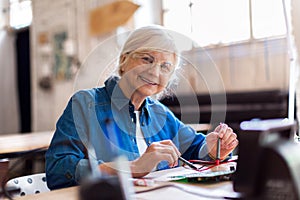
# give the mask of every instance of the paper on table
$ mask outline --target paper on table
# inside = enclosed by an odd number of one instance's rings
[[[149,191],[136,194],[135,197],[138,199],[159,199],[170,198],[171,193],[172,200],[183,199],[217,199],[222,199],[226,197],[234,198],[239,197],[239,194],[233,191],[232,183],[228,181],[218,182],[214,184],[189,184],[178,182],[169,182],[175,180],[170,177],[178,177],[183,176],[183,177],[189,174],[193,174],[198,171],[183,167],[178,167],[176,168],[152,172],[143,178],[147,179],[154,180],[155,184],[151,188],[150,190],[141,187],[136,187],[136,191],[140,191],[147,190]],[[227,164],[222,164],[214,168],[210,169],[212,173],[213,172],[224,170],[231,166],[236,165],[236,163],[225,163]],[[171,187],[160,187],[163,185],[168,185]],[[153,188],[161,188],[159,190]]]
[[[200,177],[201,176],[208,176],[209,174],[216,175],[220,172],[227,172],[231,171],[230,167],[234,166],[235,169],[236,167],[236,163],[232,162],[228,163],[227,163],[219,165],[207,170],[203,171],[204,172],[199,172],[195,170],[189,168],[181,167],[174,168],[166,170],[156,171],[151,173],[144,177],[147,178],[152,179],[156,181],[165,182],[177,180],[178,180],[188,177],[186,176],[196,175]]]

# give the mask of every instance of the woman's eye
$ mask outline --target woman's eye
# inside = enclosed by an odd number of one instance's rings
[[[154,59],[150,57],[146,56],[145,56],[140,59],[142,59],[144,63],[151,64],[154,62]]]
[[[170,71],[172,66],[172,64],[170,63],[165,63],[161,64],[161,69],[166,71]]]

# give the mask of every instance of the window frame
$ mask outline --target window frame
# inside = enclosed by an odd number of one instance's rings
[[[250,26],[249,29],[250,33],[249,34],[249,38],[244,40],[240,40],[228,42],[218,42],[220,43],[209,42],[207,45],[201,46],[204,47],[210,48],[227,46],[238,44],[247,43],[252,43],[264,41],[269,40],[278,39],[287,38],[288,32],[286,26],[284,27],[285,31],[285,34],[279,35],[275,35],[258,38],[255,38],[253,32],[254,34],[253,25],[253,15],[252,0],[248,0],[249,7],[248,5],[249,11],[249,21],[250,19],[249,26]],[[161,9],[162,7],[161,14],[161,24],[166,27],[165,22],[165,13],[169,11],[168,10],[165,6],[164,4],[164,0],[161,0]],[[284,0],[288,2],[290,5],[290,0]],[[191,18],[191,23],[193,23],[193,21]],[[188,6],[192,6],[194,5],[190,5]],[[189,1],[192,2],[192,0]],[[289,10],[291,9],[286,9]]]

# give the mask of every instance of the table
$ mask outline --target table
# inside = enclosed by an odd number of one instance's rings
[[[143,187],[141,186],[134,186],[135,193],[131,196],[135,199],[151,200],[154,199],[166,199],[179,200],[186,199],[190,200],[207,199],[223,199],[223,197],[238,198],[239,194],[233,191],[233,184],[231,181],[227,181],[214,183],[186,183],[174,182],[162,181],[162,177],[169,176],[175,172],[183,170],[183,167],[179,167],[173,169],[160,171],[151,173],[144,178],[146,178],[158,181],[152,186]],[[21,197],[15,198],[17,200],[27,200],[31,199],[40,200],[50,200],[54,199],[75,200],[79,200],[78,194],[80,185],[79,186],[71,187],[38,194],[29,195]],[[159,189],[148,191],[150,189],[157,188],[160,187]],[[146,190],[148,192],[141,192]]]
[[[46,131],[44,132],[39,132],[27,133],[19,134],[21,133],[16,134],[2,135],[0,137],[0,159],[3,158],[12,158],[20,156],[29,152],[32,151],[39,149],[47,149],[49,146],[54,133],[54,131]]]
[[[157,199],[165,199],[180,200],[184,199],[188,200],[211,199],[224,199],[222,198],[216,198],[215,196],[220,196],[224,194],[232,193],[234,194],[233,189],[232,182],[222,182],[214,184],[206,185],[191,185],[179,183],[171,183],[177,187],[168,187],[143,193],[135,194],[132,196],[136,199],[150,200]],[[78,194],[79,186],[74,186],[76,187],[71,187],[37,194],[24,196],[15,198],[15,200],[33,200],[31,199],[40,200],[51,200],[55,199],[74,200],[79,200]],[[144,190],[147,188],[141,187],[135,187],[135,190],[138,191]],[[209,197],[204,197],[208,193],[214,196]],[[178,187],[184,188],[182,190],[177,188]],[[193,191],[195,194],[188,193]],[[184,192],[183,190],[187,190],[188,192]],[[231,196],[237,196],[237,194]]]
[[[22,133],[9,134],[7,135],[0,135],[0,159],[7,158],[9,159],[22,158],[22,162],[25,162],[25,167],[21,170],[26,173],[33,173],[34,164],[37,160],[37,158],[42,158],[49,146],[54,133],[54,131],[46,131],[42,132]],[[14,167],[17,164],[15,163]]]
[[[54,131],[43,131],[45,132],[20,133],[5,135],[0,136],[0,159],[3,158],[12,158],[22,156],[22,155],[34,150],[41,149],[47,149],[49,146],[54,133]],[[197,132],[206,131],[210,129],[210,124],[187,124],[197,131]]]
[[[190,126],[197,132],[207,132],[209,129],[210,131],[211,125],[209,124],[185,124],[189,126]]]

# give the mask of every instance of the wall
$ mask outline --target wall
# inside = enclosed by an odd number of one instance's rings
[[[61,32],[66,32],[69,38],[73,41],[75,55],[82,63],[89,53],[98,43],[100,41],[107,36],[96,38],[90,38],[88,31],[88,11],[92,8],[110,2],[108,1],[102,1],[93,0],[88,1],[74,0],[33,0],[33,22],[31,27],[32,59],[33,63],[32,64],[33,109],[33,131],[49,130],[53,130],[58,117],[62,114],[68,100],[76,88],[74,90],[75,77],[69,78],[70,79],[53,77],[53,67],[55,64],[54,51],[53,47],[55,42],[54,39],[54,35]],[[42,89],[39,85],[39,81],[46,76],[50,76],[50,80],[52,81],[52,89]],[[50,47],[50,50],[44,50],[46,46]],[[39,41],[44,37],[46,42]],[[85,77],[85,81],[89,81],[89,77]]]
[[[100,64],[107,62],[103,59],[109,51],[104,47],[99,48],[102,42],[114,35],[117,32],[106,33],[100,36],[95,36],[91,37],[89,34],[89,24],[88,22],[90,10],[97,7],[115,1],[113,0],[90,0],[86,1],[78,0],[32,0],[33,10],[33,22],[31,27],[32,61],[32,82],[33,122],[32,127],[33,131],[52,130],[55,128],[55,124],[58,118],[62,113],[68,101],[73,93],[79,89],[96,86],[102,83],[104,79],[100,74],[111,72],[110,68],[107,72]],[[68,38],[71,42],[74,48],[72,57],[76,58],[70,67],[76,71],[78,67],[80,68],[77,74],[75,73],[69,78],[53,75],[54,67],[57,63],[55,56],[55,35],[62,32],[66,32]],[[44,89],[39,85],[41,80],[48,80],[51,86],[51,89]],[[117,46],[117,38],[111,39],[112,47]],[[124,26],[125,30],[131,24],[129,21],[128,25]]]
[[[295,71],[296,73],[294,74],[295,78],[295,82],[296,98],[296,107],[297,107],[296,111],[297,111],[296,115],[298,119],[298,123],[299,123],[300,115],[300,78],[299,73],[300,67],[299,63],[300,53],[300,20],[299,22],[300,16],[300,1],[298,0],[293,0],[291,1],[292,5],[291,15],[292,27],[292,31],[291,29],[292,35],[294,37],[291,38],[295,48],[294,56],[295,60]],[[300,131],[300,127],[299,130],[297,131]]]
[[[287,43],[286,38],[275,38],[263,41],[256,41],[233,44],[229,46],[216,47],[212,47],[204,49],[194,49],[184,53],[183,58],[187,58],[189,62],[184,62],[183,68],[185,69],[184,74],[184,78],[179,85],[180,87],[177,92],[182,93],[189,93],[195,90],[197,93],[222,92],[224,89],[229,92],[238,91],[268,90],[275,89],[288,90],[289,82],[289,59],[287,51]],[[184,79],[191,80],[189,84]]]
[[[20,125],[19,124],[19,112],[18,114],[19,106],[17,90],[16,74],[15,47],[15,41],[16,39],[15,34],[6,28],[9,23],[9,0],[1,0],[0,3],[0,72],[0,99],[0,134],[3,134],[19,132]]]
[[[20,121],[18,112],[19,108],[19,104],[17,90],[16,72],[15,49],[15,36],[13,33],[9,33],[5,30],[0,30],[0,72],[1,70],[0,77],[0,99],[1,97],[0,104],[0,134],[14,133],[19,132],[19,121]]]

